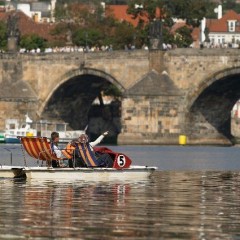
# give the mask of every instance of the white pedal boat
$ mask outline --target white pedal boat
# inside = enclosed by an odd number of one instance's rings
[[[64,180],[62,179],[71,180],[96,181],[103,181],[122,180],[126,181],[137,180],[135,181],[145,180],[149,178],[157,168],[156,167],[140,166],[132,166],[128,168],[124,169],[104,168],[69,168],[35,167],[31,167],[9,166],[2,166],[0,169],[0,178],[25,178],[29,179],[50,180]]]
[[[132,161],[129,157],[124,154],[114,152],[107,148],[96,148],[95,151],[108,153],[113,158],[114,163],[112,168],[107,168],[95,167],[91,166],[84,168],[78,168],[60,167],[54,168],[48,165],[53,159],[58,160],[52,152],[49,142],[46,138],[38,137],[19,137],[22,144],[23,148],[29,155],[37,160],[41,160],[48,166],[28,167],[27,165],[25,153],[23,155],[25,163],[24,166],[0,166],[0,178],[25,178],[29,179],[50,180],[72,180],[95,181],[128,180],[145,180],[149,178],[157,168],[155,167],[143,166],[131,165]]]

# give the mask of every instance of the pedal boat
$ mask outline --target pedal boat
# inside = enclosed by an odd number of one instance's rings
[[[93,149],[99,153],[108,153],[112,158],[114,163],[112,168],[104,168],[93,166],[89,166],[85,168],[76,168],[63,167],[53,168],[51,162],[53,160],[59,160],[51,149],[50,143],[46,137],[25,137],[19,137],[19,138],[22,145],[24,162],[24,166],[0,166],[0,178],[22,178],[44,180],[74,180],[89,181],[109,181],[113,180],[136,181],[146,180],[158,169],[155,167],[132,165],[132,161],[129,157],[122,153],[114,152],[108,148],[104,147],[98,147]],[[27,167],[26,153],[39,162],[43,162],[40,166],[34,167]]]

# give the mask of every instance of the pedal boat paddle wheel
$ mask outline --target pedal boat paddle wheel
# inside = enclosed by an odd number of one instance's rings
[[[87,167],[62,167],[52,168],[52,160],[59,162],[71,158],[74,162],[73,151],[69,144],[62,151],[67,158],[58,159],[53,151],[52,152],[50,141],[45,137],[19,137],[22,146],[24,162],[24,166],[20,167],[2,166],[0,164],[0,177],[12,177],[16,178],[20,177],[24,177],[28,179],[49,180],[72,180],[95,181],[125,180],[134,180],[139,181],[148,179],[157,168],[155,167],[132,165],[132,161],[129,157],[122,153],[114,152],[110,149],[105,147],[95,147],[94,151],[98,153],[108,153],[111,157],[113,161],[113,168],[98,167],[95,163],[94,159],[91,159],[91,156],[87,156]],[[39,166],[35,167],[27,167],[26,153],[35,160],[38,161]]]

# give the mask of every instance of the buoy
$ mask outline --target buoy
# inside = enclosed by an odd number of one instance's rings
[[[179,144],[182,145],[186,145],[187,141],[187,136],[185,135],[179,135]]]
[[[32,137],[33,135],[33,133],[31,132],[27,132],[26,135],[28,137]]]

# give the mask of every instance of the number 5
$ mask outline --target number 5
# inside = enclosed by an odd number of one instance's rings
[[[118,162],[119,167],[124,167],[125,163],[126,165],[126,160],[124,155],[119,155],[117,159],[117,164]]]

